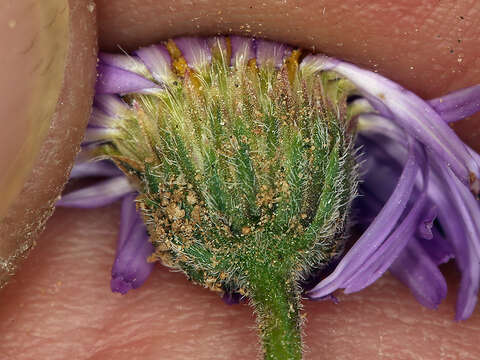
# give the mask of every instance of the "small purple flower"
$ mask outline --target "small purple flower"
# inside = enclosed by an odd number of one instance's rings
[[[399,85],[377,74],[344,62],[321,55],[307,55],[300,64],[300,71],[311,73],[329,72],[334,77],[348,79],[356,88],[356,99],[348,105],[355,114],[358,135],[357,144],[362,151],[360,196],[355,200],[353,215],[365,231],[348,251],[341,255],[334,270],[306,293],[312,299],[330,298],[335,290],[342,289],[347,293],[356,292],[370,285],[388,270],[408,286],[421,304],[434,309],[446,297],[447,285],[437,266],[454,257],[462,276],[457,304],[456,319],[467,319],[475,308],[480,280],[480,207],[477,199],[480,189],[480,156],[462,142],[447,123],[459,120],[480,110],[480,84],[430,101],[425,101]],[[134,56],[101,54],[99,62],[96,101],[84,144],[85,153],[116,130],[111,125],[127,120],[129,107],[119,96],[131,93],[149,93],[161,91],[173,78],[175,67],[164,44],[138,49]],[[112,272],[112,290],[124,293],[143,284],[153,266],[146,261],[153,250],[141,219],[135,210],[133,189],[126,179],[106,163],[78,163],[72,170],[72,178],[97,176],[108,177],[90,187],[66,193],[58,204],[64,206],[92,207],[104,205],[122,198],[122,222],[116,258]],[[182,38],[174,40],[190,68],[198,72],[212,60],[211,43],[219,43],[224,55],[230,50],[231,65],[247,64],[253,58],[261,66],[281,67],[293,49],[285,45],[262,40],[234,36],[227,38]],[[226,294],[224,298],[227,303],[238,301],[238,295]]]

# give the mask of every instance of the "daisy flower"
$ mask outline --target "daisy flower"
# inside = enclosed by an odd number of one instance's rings
[[[204,38],[183,37],[139,49],[131,55],[100,54],[94,108],[79,158],[71,173],[71,179],[98,178],[64,194],[57,205],[84,208],[101,206],[122,199],[122,216],[116,257],[112,271],[111,289],[122,294],[143,284],[156,261],[183,272],[194,282],[220,293],[228,304],[242,297],[249,299],[257,315],[265,357],[301,359],[301,294],[315,300],[327,298],[340,288],[349,294],[366,288],[388,270],[408,286],[421,304],[435,309],[445,296],[448,288],[438,266],[454,258],[462,276],[457,303],[456,319],[467,319],[473,312],[478,296],[480,258],[479,155],[462,142],[448,124],[480,111],[480,86],[474,86],[428,102],[383,76],[342,61],[266,40],[233,36]],[[363,232],[356,240],[348,240],[352,224]],[[307,289],[301,285],[313,281]]]

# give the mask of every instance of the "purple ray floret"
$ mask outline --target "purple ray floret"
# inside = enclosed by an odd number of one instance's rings
[[[152,82],[137,74],[127,70],[113,66],[100,63],[97,68],[99,75],[96,84],[96,94],[114,94],[141,93],[150,93],[155,91],[160,88],[160,86]]]
[[[171,81],[173,77],[173,73],[171,69],[171,60],[168,52],[165,46],[161,45],[154,45],[150,46],[141,48],[135,52],[148,69],[154,78],[160,83],[167,83]]]
[[[390,272],[409,287],[416,299],[423,305],[430,308],[436,308],[441,301],[445,298],[447,291],[447,284],[437,265],[432,259],[426,251],[422,248],[417,239],[412,239],[390,267]]]
[[[149,241],[147,231],[142,219],[136,209],[135,202],[134,202],[136,195],[134,194],[124,197],[122,204],[121,226],[118,240],[116,257],[112,269],[111,288],[113,292],[117,292],[124,294],[131,290],[139,287],[144,283],[152,271],[154,264],[146,260],[154,251],[153,245]]]
[[[93,185],[74,190],[63,195],[61,199],[57,202],[57,206],[65,207],[86,208],[94,208],[108,205],[122,198],[133,191],[133,189],[126,177],[121,175],[105,179],[97,182]],[[78,172],[76,168],[74,172]]]
[[[97,161],[95,162],[80,162],[75,164],[70,174],[70,179],[82,178],[93,177],[114,177],[124,175],[114,164],[109,161]]]
[[[432,100],[428,102],[446,122],[454,122],[456,121],[472,115],[480,111],[480,85],[475,85]]]

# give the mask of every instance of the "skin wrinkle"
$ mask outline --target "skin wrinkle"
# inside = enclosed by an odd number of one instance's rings
[[[118,221],[119,210],[113,206],[92,211],[72,210],[59,210],[50,223],[39,246],[15,280],[0,296],[0,333],[12,341],[0,342],[0,353],[16,359],[46,358],[107,359],[172,359],[179,358],[214,359],[253,358],[258,352],[254,318],[246,305],[226,307],[216,295],[187,282],[183,275],[170,272],[160,266],[142,288],[123,297],[111,294],[108,286]],[[140,1],[138,6],[133,1],[111,2],[99,1],[101,42],[115,49],[115,39],[128,39],[122,46],[134,48],[138,42],[150,43],[152,34],[158,39],[176,35],[171,30],[182,28],[191,33],[233,25],[236,31],[248,34],[241,26],[248,22],[263,23],[261,30],[265,36],[314,47],[368,66],[389,76],[394,75],[405,85],[431,97],[446,92],[453,85],[446,80],[438,81],[438,73],[430,70],[432,55],[442,59],[437,50],[418,48],[418,35],[402,37],[401,48],[412,48],[420,54],[407,62],[398,50],[399,43],[386,44],[379,50],[377,41],[369,39],[369,20],[381,24],[373,8],[384,9],[382,16],[397,20],[400,15],[371,1],[349,24],[342,25],[354,1],[349,1],[338,10],[329,2],[295,2],[306,10],[304,16],[297,10],[290,10],[286,17],[284,6],[272,12],[273,1],[265,1],[267,6],[251,1],[238,10],[231,0],[222,2],[223,21],[219,24],[217,14],[206,14],[215,6],[205,2],[197,9],[185,2]],[[467,322],[458,323],[452,322],[457,276],[450,276],[448,300],[437,311],[425,310],[414,300],[408,290],[388,275],[363,292],[347,296],[339,295],[341,302],[338,306],[328,302],[305,302],[307,314],[307,359],[318,359],[319,354],[338,359],[409,359],[476,358],[479,310]],[[476,71],[467,78],[461,79],[454,85],[460,87],[480,82]],[[467,57],[474,57],[479,38],[472,38],[463,44],[471,50]],[[267,25],[257,16],[252,18],[250,6],[267,14],[270,21]],[[334,17],[335,23],[318,30],[321,16]],[[416,13],[407,11],[411,2],[403,1],[395,5],[415,19]],[[43,340],[27,347],[33,330],[40,333]],[[354,27],[360,16],[365,16],[367,25]],[[454,269],[450,266],[445,272],[452,274]],[[396,37],[389,32],[384,39]],[[226,20],[240,13],[236,20]],[[302,20],[288,23],[293,17]],[[415,71],[407,71],[413,63]],[[305,28],[310,34],[302,37]],[[322,14],[323,3],[327,11]],[[426,53],[429,59],[421,60]]]

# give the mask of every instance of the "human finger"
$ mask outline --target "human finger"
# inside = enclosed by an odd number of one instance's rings
[[[8,65],[0,68],[2,95],[7,98],[0,106],[6,109],[1,121],[4,130],[0,132],[1,164],[3,170],[0,178],[2,202],[0,206],[0,288],[14,272],[21,259],[25,257],[53,210],[53,205],[68,177],[68,171],[78,150],[91,106],[95,76],[96,50],[96,32],[93,2],[85,1],[50,0],[41,2],[27,0],[2,3],[6,11],[0,11],[7,28],[1,35],[5,41],[0,41],[0,47],[8,47],[2,53],[2,60]]]

